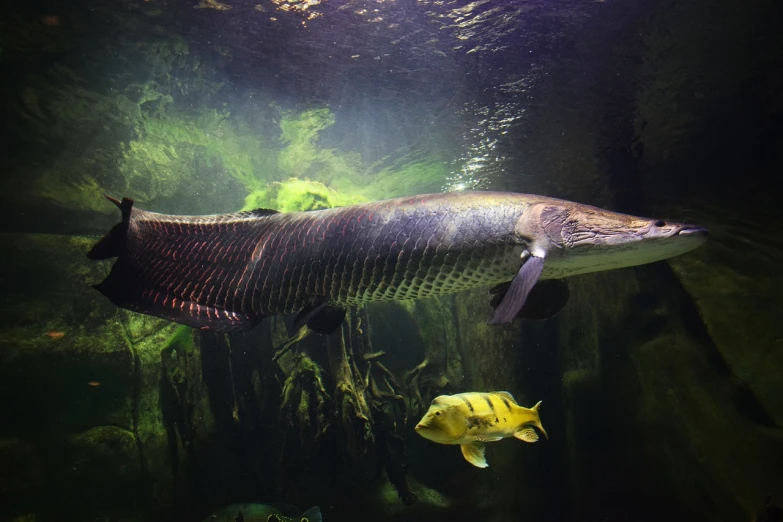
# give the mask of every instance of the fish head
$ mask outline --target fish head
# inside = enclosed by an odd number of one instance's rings
[[[551,278],[639,265],[671,258],[688,252],[703,244],[707,240],[708,230],[697,225],[618,213],[586,205],[558,200],[552,200],[533,205],[523,213],[516,230],[532,255],[546,258],[546,275]]]
[[[439,396],[433,400],[428,410],[416,426],[415,431],[424,438],[442,444],[449,444],[462,438],[467,430],[466,417],[459,403],[448,396]]]

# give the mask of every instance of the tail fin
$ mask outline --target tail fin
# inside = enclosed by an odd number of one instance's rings
[[[540,407],[543,401],[539,401],[531,408],[536,414],[536,420],[534,424],[537,429],[540,430],[544,437],[548,439],[548,435],[543,426],[540,420],[539,413]]]
[[[314,506],[301,515],[300,522],[322,522],[322,518],[319,506]]]
[[[120,201],[108,195],[104,196],[121,210],[122,216],[122,222],[116,225],[88,251],[87,257],[92,260],[102,260],[120,256],[124,253],[127,239],[127,232],[133,204],[133,200],[129,198],[124,198]]]

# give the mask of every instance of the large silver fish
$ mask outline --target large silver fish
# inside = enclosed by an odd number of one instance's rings
[[[504,324],[516,317],[546,318],[560,310],[568,296],[561,279],[572,275],[650,263],[690,251],[705,242],[708,231],[698,226],[620,214],[591,206],[547,197],[503,192],[462,192],[428,194],[323,210],[287,213],[264,209],[223,215],[189,216],[164,215],[134,208],[132,199],[112,200],[122,211],[122,220],[88,252],[89,259],[119,258],[106,279],[95,287],[118,306],[204,329],[226,332],[250,329],[266,316],[297,313],[296,329],[305,324],[322,334],[332,332],[343,322],[346,306],[375,301],[423,298],[484,286],[492,287],[494,314],[491,324]]]

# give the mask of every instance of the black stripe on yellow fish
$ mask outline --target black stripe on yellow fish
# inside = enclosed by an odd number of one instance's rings
[[[472,413],[475,411],[473,406],[472,404],[465,396],[461,395],[459,397],[468,407],[471,413]]]
[[[495,413],[495,406],[492,400],[492,396],[488,394],[489,395],[484,395],[484,398],[492,412]]]

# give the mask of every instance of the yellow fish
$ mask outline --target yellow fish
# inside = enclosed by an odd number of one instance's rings
[[[548,437],[541,423],[539,415],[540,401],[530,409],[519,406],[511,394],[505,391],[484,392],[470,392],[453,395],[441,395],[432,400],[431,406],[415,428],[416,432],[424,438],[440,444],[459,444],[465,459],[476,467],[484,468],[488,466],[485,457],[485,443],[512,437],[531,443],[536,442],[539,438],[534,428],[540,430],[544,436]]]

